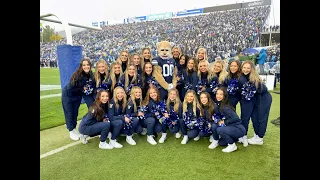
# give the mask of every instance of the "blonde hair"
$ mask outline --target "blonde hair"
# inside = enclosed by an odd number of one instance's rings
[[[211,80],[214,75],[212,71],[209,66],[209,62],[205,60],[201,60],[198,65],[198,71],[197,75],[198,73],[198,77],[201,81],[201,74],[200,67],[200,63],[205,63],[206,65],[208,74],[207,77],[208,82]]]
[[[177,89],[175,88],[173,88],[169,90],[168,93],[168,97],[166,103],[167,110],[169,113],[170,109],[170,105],[171,99],[170,100],[169,96],[171,92],[175,92],[176,94],[176,99],[172,102],[174,102],[174,110],[177,114],[179,110],[179,106],[181,102],[179,97],[179,93]]]
[[[129,72],[128,70],[131,66],[134,67],[135,70],[134,75],[130,83],[130,84],[134,84],[132,83],[137,82],[137,70],[135,65],[133,64],[129,64],[127,68],[127,69],[124,74],[125,78],[125,81],[124,88],[127,90],[129,83]]]
[[[98,70],[99,63],[100,64],[106,65],[104,66],[106,67],[104,72],[105,72],[103,83],[104,82],[107,80],[108,76],[108,69],[109,69],[108,65],[105,60],[101,59],[96,63],[96,64],[94,76],[96,81],[96,87],[99,87],[100,83],[100,74]]]
[[[132,101],[134,106],[134,112],[137,112],[137,106],[136,102],[135,99],[136,101],[135,94],[138,89],[139,90],[141,91],[141,97],[139,98],[140,100],[140,104],[138,106],[140,106],[142,102],[142,91],[140,87],[139,86],[136,86],[132,87],[132,89],[130,93],[130,97],[129,101]]]
[[[221,65],[221,70],[219,74],[218,80],[219,84],[222,84],[225,79],[227,76],[227,72],[225,67],[225,63],[224,60],[216,60],[213,65],[214,68],[214,65],[218,63],[219,64]],[[216,73],[213,72],[214,75],[217,76]]]
[[[246,61],[244,61],[241,66],[241,71],[242,71],[244,64],[249,64],[251,67],[251,71],[249,77],[249,81],[254,84],[255,84],[255,87],[258,88],[259,83],[262,83],[263,82],[256,70],[254,65],[252,61],[248,60]]]
[[[172,53],[174,49],[178,49],[179,54],[178,58],[180,59],[181,55],[182,55],[181,48],[177,46],[173,46],[175,47],[172,47],[171,51]]]
[[[150,60],[149,58],[150,62],[151,62],[153,58],[152,55],[151,49],[148,47],[144,47],[141,51],[140,58],[141,56],[140,60],[141,59],[140,63],[142,68],[144,67],[144,62],[145,64],[143,54],[145,50],[149,50],[150,54]]]
[[[130,59],[130,56],[128,51],[126,50],[122,50],[120,53],[119,58],[118,56],[117,62],[119,62],[122,67],[122,62],[120,58],[121,58],[121,56],[124,52],[128,54],[128,58],[126,62],[127,65]]]
[[[120,73],[119,77],[122,76],[123,73],[121,64],[117,61],[115,61],[115,62],[111,64],[110,73],[110,77],[112,81],[112,84],[110,90],[113,91],[113,89],[116,83],[117,83],[116,80],[115,74],[114,71],[114,67],[115,65],[119,65],[120,67]]]
[[[134,53],[130,55],[130,58],[128,64],[134,64],[135,65],[134,61],[133,60],[134,56],[138,56],[140,60],[140,64],[138,65],[142,66],[141,65],[142,60],[141,57],[138,53]]]
[[[185,95],[183,103],[183,115],[186,111],[187,113],[187,95],[190,93],[192,93],[194,97],[193,104],[192,102],[193,106],[193,112],[195,117],[196,115],[196,109],[198,106],[199,110],[201,108],[199,102],[197,98],[197,96],[194,90],[188,90]]]
[[[150,98],[150,93],[151,89],[155,90],[157,94],[157,100],[155,101],[160,101],[160,94],[158,89],[154,87],[150,86],[148,90],[145,98],[142,104],[144,105],[148,105]]]
[[[198,49],[196,55],[196,59],[199,60],[198,55],[198,54],[202,49],[204,52],[204,59],[202,59],[208,61],[208,58],[206,49],[203,47],[202,47]]]
[[[127,98],[126,94],[124,90],[121,86],[117,86],[114,90],[113,94],[113,98],[115,103],[116,110],[120,109],[119,108],[118,101],[116,94],[118,90],[123,91],[124,96],[123,99],[122,108],[122,112],[124,112],[127,104]]]

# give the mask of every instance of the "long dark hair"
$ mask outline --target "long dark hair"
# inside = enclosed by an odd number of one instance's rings
[[[80,79],[80,78],[83,74],[84,71],[83,70],[82,65],[83,67],[83,62],[86,61],[87,61],[90,67],[90,71],[91,73],[91,69],[92,65],[89,59],[87,58],[85,58],[81,60],[79,65],[77,69],[72,75],[70,79],[71,84],[74,85],[75,85],[75,82]]]
[[[214,103],[209,93],[207,92],[201,92],[199,98],[199,102],[201,106],[200,105],[201,109],[200,107],[201,114],[204,116],[205,115],[204,111],[204,107],[208,107],[209,118],[211,118],[214,112]],[[201,103],[201,99],[200,98],[202,94],[205,94],[208,100],[208,103],[205,105]]]
[[[100,101],[100,97],[103,91],[104,92],[108,93],[109,98],[110,98],[109,94],[106,90],[102,89],[104,90],[101,90],[97,93],[96,98],[95,100],[89,108],[88,112],[93,112],[93,116],[95,117],[97,121],[102,121],[104,117],[105,112],[104,111],[102,107],[102,102]],[[109,106],[109,100],[106,105],[107,105],[108,108]]]
[[[145,70],[145,66],[148,64],[150,64],[152,68],[151,76],[152,76],[153,68],[152,63],[150,62],[145,62],[143,66],[142,73],[142,79],[141,77],[142,81],[142,85],[143,83],[142,87],[144,88],[146,85],[146,84],[145,80],[148,75],[146,74]]]
[[[222,110],[227,106],[231,107],[234,111],[236,109],[230,104],[228,96],[228,93],[225,87],[219,87],[216,92],[219,90],[223,91],[223,98],[221,102],[220,103],[220,110]]]
[[[241,62],[238,60],[234,60],[230,62],[227,70],[228,72],[228,76],[230,79],[234,77],[235,78],[239,80],[239,79],[241,75]],[[230,70],[230,67],[232,62],[236,62],[237,66],[238,66],[238,70],[233,74]]]

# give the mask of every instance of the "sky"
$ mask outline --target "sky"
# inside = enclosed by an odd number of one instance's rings
[[[40,15],[48,13],[52,13],[55,14],[69,22],[84,25],[91,26],[92,22],[109,21],[109,22],[123,20],[124,18],[154,14],[160,13],[181,11],[187,9],[192,9],[228,4],[239,2],[255,1],[253,0],[183,0],[40,0]],[[273,4],[271,10],[269,25],[280,25],[280,0],[272,0]],[[40,21],[45,25],[47,24],[59,31],[63,30],[63,26],[60,24],[52,23],[44,21]],[[48,17],[49,19],[58,19],[54,17]],[[71,28],[74,30],[80,28]]]

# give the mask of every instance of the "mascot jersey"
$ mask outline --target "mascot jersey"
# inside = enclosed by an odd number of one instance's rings
[[[171,82],[172,84],[174,68],[176,67],[176,63],[174,59],[172,58],[166,59],[162,59],[162,58],[158,56],[158,57],[153,58],[152,63],[153,65],[157,65],[161,67],[162,67],[162,74],[166,82],[170,84]]]

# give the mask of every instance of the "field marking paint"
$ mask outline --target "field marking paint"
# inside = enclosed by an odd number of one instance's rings
[[[83,144],[82,143],[79,139],[78,141],[71,143],[61,147],[48,152],[44,154],[40,155],[40,159],[44,158],[57,153],[62,151],[70,147],[72,147],[79,144]],[[89,140],[93,138],[97,137],[99,136],[94,136],[96,137],[88,137],[87,140]]]
[[[41,85],[40,83],[40,91],[51,90],[57,89],[61,89],[61,85]]]
[[[57,94],[52,94],[40,96],[40,99],[50,98],[53,97],[57,97],[61,96],[61,93]]]

